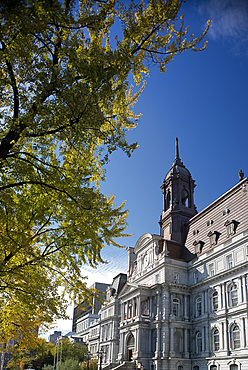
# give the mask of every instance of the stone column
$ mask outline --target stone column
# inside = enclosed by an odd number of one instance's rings
[[[136,329],[136,334],[135,347],[136,353],[137,351],[137,356],[140,356],[140,340],[139,336],[140,332],[142,329]]]
[[[149,297],[149,312],[151,318],[153,313],[152,310],[152,297]]]
[[[243,277],[241,276],[239,277],[240,283],[240,298],[241,302],[244,302],[244,298],[243,285]]]
[[[188,320],[187,309],[187,297],[186,293],[183,297],[184,303],[184,319],[187,320]]]
[[[204,353],[205,349],[205,326],[201,329],[202,343],[202,350]]]
[[[166,328],[164,323],[161,329],[162,337],[163,338],[162,341],[162,356],[165,357],[166,355]]]
[[[135,313],[135,300],[136,299],[132,298],[132,309],[131,316],[133,317]]]
[[[140,295],[138,296],[137,297],[137,316],[140,317],[141,313],[141,299]]]
[[[173,295],[170,291],[170,315],[174,314],[173,313]]]
[[[161,353],[161,325],[160,323],[156,325],[156,357],[160,357]]]
[[[248,301],[248,288],[247,283],[248,285],[247,278],[248,275],[246,274],[244,277],[245,282],[244,287],[245,285],[245,291],[246,295],[245,293],[246,301],[247,303]]]
[[[184,354],[185,358],[189,358],[188,347],[188,329],[186,329],[188,328],[184,329]]]
[[[157,319],[160,320],[161,318],[161,298],[160,291],[157,291]]]
[[[174,352],[174,328],[172,327],[170,327],[169,331],[170,329],[170,353]]]
[[[224,350],[225,346],[225,325],[223,321],[221,324],[221,349]]]
[[[224,299],[223,294],[223,284],[220,284],[220,304],[222,309],[224,306],[224,300],[223,297]]]
[[[246,333],[247,329],[246,331],[246,318],[244,318],[242,319],[243,329],[243,339],[244,337],[243,344],[245,348],[247,346]]]

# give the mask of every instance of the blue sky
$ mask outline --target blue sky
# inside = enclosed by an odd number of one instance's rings
[[[179,147],[180,157],[196,182],[195,195],[195,203],[198,211],[200,211],[237,183],[240,169],[248,176],[247,146],[248,130],[248,0],[188,0],[181,9],[185,15],[185,23],[195,35],[201,33],[208,19],[212,19],[212,26],[207,36],[208,46],[205,51],[196,53],[189,51],[177,56],[167,67],[167,72],[161,74],[154,66],[147,81],[147,85],[136,106],[136,112],[141,112],[142,116],[136,129],[128,134],[130,142],[138,141],[139,147],[129,159],[120,151],[113,153],[107,168],[107,180],[102,186],[103,193],[116,195],[117,206],[126,199],[126,207],[130,212],[128,219],[128,231],[134,235],[121,241],[127,246],[134,246],[139,237],[146,232],[159,234],[158,222],[162,209],[162,196],[160,186],[174,159],[175,136],[179,138]],[[99,266],[96,270],[86,267],[83,273],[89,277],[89,283],[96,281],[111,283],[114,276],[120,272],[126,272],[127,261],[126,250],[106,247],[103,251],[103,257],[109,263]],[[71,322],[58,322],[58,328],[70,331]]]

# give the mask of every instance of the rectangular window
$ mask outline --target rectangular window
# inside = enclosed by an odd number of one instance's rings
[[[179,273],[174,273],[174,283],[177,283],[178,285],[179,281]]]
[[[226,258],[226,263],[227,269],[231,269],[233,266],[233,262],[232,255],[228,255]]]
[[[214,270],[214,264],[212,263],[210,264],[209,265],[209,276],[214,276],[215,271]]]
[[[196,315],[197,317],[201,315],[202,313],[202,304],[200,296],[198,299],[197,297],[196,304]]]
[[[195,285],[198,281],[198,273],[196,270],[193,274],[193,278]]]

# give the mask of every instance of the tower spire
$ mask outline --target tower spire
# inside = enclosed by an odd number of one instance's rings
[[[176,136],[175,141],[175,158],[171,168],[165,178],[161,187],[163,194],[163,209],[160,221],[161,235],[163,238],[176,241],[182,245],[184,244],[187,233],[185,225],[189,220],[192,217],[197,213],[194,203],[194,189],[195,185],[190,173],[181,160],[179,156],[179,150],[178,139]]]
[[[180,159],[179,154],[178,139],[176,136],[175,143],[175,160]]]

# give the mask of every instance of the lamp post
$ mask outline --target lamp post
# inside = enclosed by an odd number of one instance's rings
[[[98,352],[99,360],[99,370],[102,370],[102,363],[104,352],[102,349]]]
[[[89,352],[87,352],[87,370],[89,370],[89,362],[91,355],[91,353]]]

